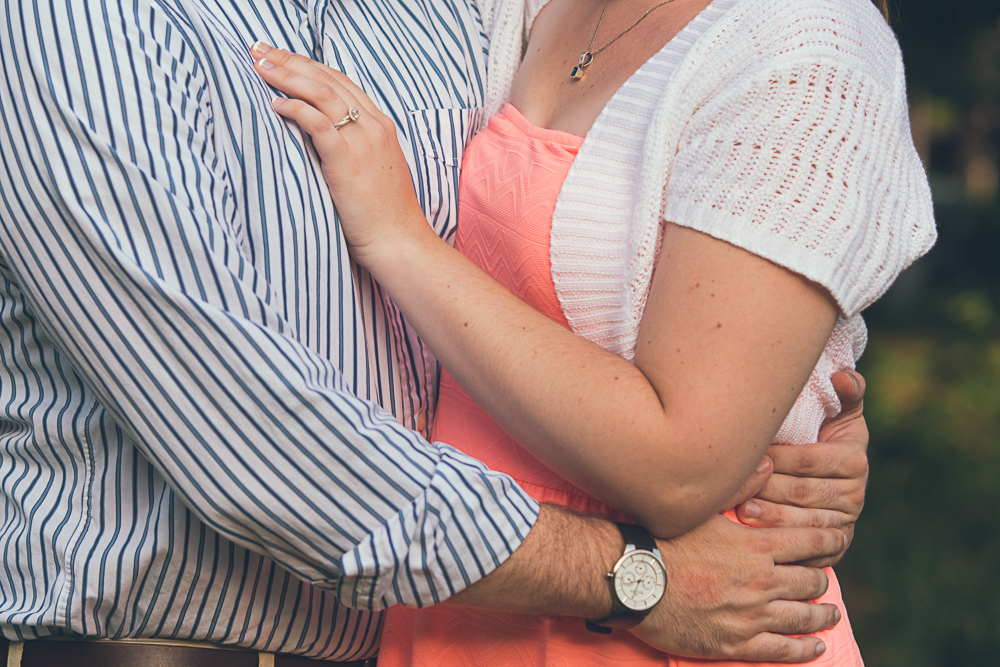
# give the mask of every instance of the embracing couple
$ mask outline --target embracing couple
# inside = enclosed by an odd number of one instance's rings
[[[308,664],[305,659],[364,660],[380,649],[378,665],[685,665],[689,658],[862,664],[830,566],[845,550],[865,496],[867,432],[859,411],[864,382],[850,370],[866,344],[861,312],[934,243],[927,179],[910,140],[901,57],[892,32],[871,0],[482,0],[468,4],[446,0],[148,0],[60,5],[8,0],[0,25],[6,82],[0,105],[0,325],[5,564],[0,625],[12,664],[177,665]]]

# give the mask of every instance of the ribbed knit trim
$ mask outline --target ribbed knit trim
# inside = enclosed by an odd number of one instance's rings
[[[839,318],[820,359],[792,409],[788,414],[774,440],[775,444],[800,444],[814,442],[823,422],[839,413],[841,405],[830,378],[833,373],[847,368],[854,369],[856,360],[862,355],[867,342],[867,330],[863,318],[859,315],[849,319]]]
[[[502,106],[509,98],[511,86],[520,63],[524,32],[527,0],[495,0],[489,10],[483,12],[484,29],[489,36],[490,46],[488,61],[488,75],[484,103],[485,111],[483,125],[494,115],[499,112]]]
[[[660,214],[663,181],[670,166],[669,146],[676,146],[686,119],[678,115],[659,119],[660,101],[679,95],[684,77],[673,76],[698,40],[739,0],[715,0],[640,68],[616,92],[592,126],[561,191],[553,217],[551,245],[552,271],[556,292],[573,332],[631,361],[661,236]]]

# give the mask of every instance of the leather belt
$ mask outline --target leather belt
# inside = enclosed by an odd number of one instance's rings
[[[168,640],[41,639],[14,643],[0,637],[0,656],[6,656],[6,667],[112,667],[375,667],[375,660],[344,662],[319,661],[285,654],[276,654],[200,642],[188,642]]]

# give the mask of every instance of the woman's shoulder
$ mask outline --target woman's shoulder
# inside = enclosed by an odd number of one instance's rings
[[[702,58],[689,60],[684,83],[690,108],[670,169],[665,216],[673,222],[699,230],[753,252],[827,287],[847,314],[854,315],[881,295],[902,269],[929,249],[935,238],[930,192],[922,164],[912,144],[901,56],[892,31],[870,0],[727,0],[728,12],[704,36],[710,40]]]
[[[871,0],[730,0],[730,5],[720,18],[713,33],[724,42],[716,52],[719,57],[726,53],[731,68],[748,69],[764,69],[784,67],[791,63],[807,61],[824,62],[839,65],[880,82],[892,89],[903,84],[902,56],[894,32]]]

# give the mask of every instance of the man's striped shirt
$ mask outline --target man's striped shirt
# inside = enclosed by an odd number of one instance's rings
[[[271,111],[272,91],[254,73],[247,46],[259,38],[345,70],[396,121],[421,202],[433,227],[446,238],[454,233],[458,169],[464,145],[481,122],[487,44],[483,23],[465,0],[4,0],[0,23],[0,421],[1,572],[0,631],[11,639],[64,634],[200,639],[317,657],[349,659],[366,655],[377,634],[379,615],[347,609],[435,603],[490,572],[518,546],[536,518],[537,506],[510,479],[399,425],[423,429],[436,392],[437,364],[374,280],[350,262],[316,154],[304,134]]]

